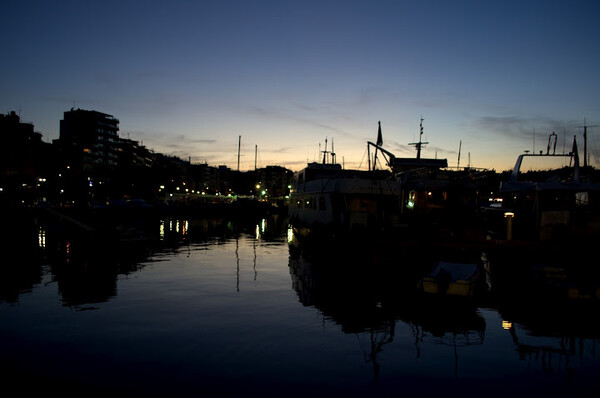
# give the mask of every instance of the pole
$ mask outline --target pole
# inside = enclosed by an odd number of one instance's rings
[[[589,126],[586,124],[586,120],[584,117],[584,125],[578,127],[583,127],[584,131],[583,133],[584,145],[584,167],[587,167],[588,156],[587,149],[587,127],[598,127],[596,125],[590,126]]]
[[[239,136],[238,149],[237,166],[237,171],[239,171],[240,167],[240,155],[241,139],[241,135]]]
[[[257,166],[257,145],[255,145],[255,163],[254,167],[255,165],[254,169],[256,172]]]
[[[584,120],[584,131],[583,135],[584,139],[584,167],[587,167],[587,126]]]

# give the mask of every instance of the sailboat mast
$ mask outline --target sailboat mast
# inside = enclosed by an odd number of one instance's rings
[[[584,118],[583,132],[584,146],[584,167],[587,167],[588,152],[587,151],[587,128],[590,127],[597,127],[596,125],[592,126],[588,126],[586,123],[586,119]]]
[[[584,118],[584,131],[583,135],[584,139],[584,167],[587,167],[587,130],[587,126]]]
[[[419,141],[418,152],[418,156],[416,157],[420,158],[421,152],[422,141],[423,129],[423,125],[422,123],[424,119],[421,116],[420,123],[420,130]]]
[[[237,171],[241,170],[240,169],[240,155],[241,139],[241,135],[239,136],[238,147],[237,165]]]

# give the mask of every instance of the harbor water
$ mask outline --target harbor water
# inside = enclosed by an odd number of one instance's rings
[[[428,298],[418,288],[419,275],[431,267],[438,254],[426,246],[377,248],[353,245],[312,248],[299,244],[285,217],[243,220],[220,218],[160,218],[151,223],[152,234],[112,242],[87,239],[82,232],[64,230],[51,222],[36,220],[13,229],[3,243],[4,257],[0,271],[0,376],[4,392],[16,388],[16,394],[59,393],[63,396],[117,395],[128,396],[365,396],[600,396],[600,332],[596,274],[587,275],[585,266],[594,267],[598,260],[580,256],[537,255],[527,250],[493,254],[475,247],[478,256],[491,264],[486,282],[489,292],[480,299]]]

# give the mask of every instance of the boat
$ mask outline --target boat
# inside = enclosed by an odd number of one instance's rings
[[[290,196],[289,214],[292,225],[298,230],[302,228],[311,230],[324,229],[354,233],[361,231],[398,233],[415,238],[465,234],[466,226],[470,226],[476,215],[478,196],[481,187],[474,177],[478,170],[469,168],[459,171],[448,171],[448,159],[426,158],[421,157],[421,147],[428,142],[421,141],[410,144],[417,148],[417,158],[399,158],[383,147],[380,121],[377,142],[367,141],[368,170],[347,170],[335,161],[335,150],[328,151],[326,142],[322,162],[307,163],[307,167],[295,174],[293,187]],[[422,118],[420,135],[423,134]]]
[[[293,187],[290,194],[289,217],[292,225],[299,230],[303,229],[355,233],[363,231],[381,231],[391,229],[397,226],[399,221],[401,190],[401,182],[393,179],[390,170],[363,170],[345,169],[335,161],[335,151],[327,151],[327,140],[322,161],[309,163],[304,169],[295,173]]]
[[[449,168],[447,159],[425,158],[421,156],[422,147],[429,142],[422,142],[423,128],[423,118],[420,119],[419,141],[408,144],[415,146],[417,152],[416,157],[400,158],[381,147],[382,141],[378,139],[378,143],[368,142],[369,153],[374,152],[374,161],[369,163],[375,167],[377,162],[377,154],[381,153],[386,165],[392,173],[394,179],[401,182],[400,210],[402,222],[411,232],[412,236],[428,237],[435,236],[441,238],[480,240],[485,238],[480,223],[479,210],[483,192],[489,192],[489,188],[494,182],[488,170],[469,166],[462,168]]]
[[[588,175],[582,175],[579,159],[576,136],[573,139],[572,151],[566,153],[556,154],[556,133],[549,134],[546,153],[524,153],[519,155],[508,180],[501,183],[500,188],[503,214],[506,219],[506,240],[516,239],[538,241],[548,241],[569,240],[573,238],[591,238],[600,236],[600,183],[596,182]],[[524,160],[562,160],[570,165],[542,171],[522,173],[521,169]]]
[[[485,279],[481,264],[476,262],[470,263],[453,262],[439,261],[431,272],[420,280],[423,292],[429,294],[465,297],[474,297],[484,284]]]

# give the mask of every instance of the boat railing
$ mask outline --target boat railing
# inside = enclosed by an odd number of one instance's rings
[[[553,132],[549,138],[547,149],[545,155],[542,150],[538,153],[525,153],[519,155],[510,176],[509,181],[511,183],[517,183],[518,178],[523,161],[526,157],[549,158],[555,157],[556,158],[570,158],[570,163],[573,162],[573,182],[578,183],[580,182],[580,169],[576,138],[574,135],[572,151],[568,153],[558,154],[555,153],[556,141],[554,141],[554,149],[553,153],[550,153],[550,148],[552,144]]]

